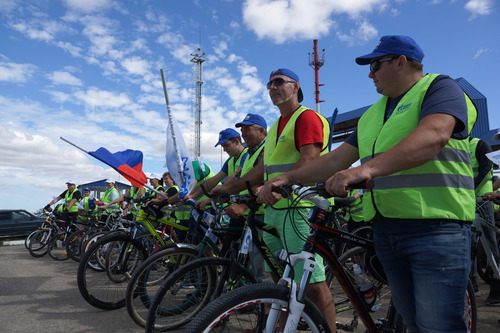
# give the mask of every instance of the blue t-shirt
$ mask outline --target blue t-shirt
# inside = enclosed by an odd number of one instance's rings
[[[454,80],[449,77],[444,75],[439,75],[432,83],[429,87],[422,103],[420,119],[432,114],[439,113],[449,114],[455,117],[457,121],[453,132],[452,137],[456,139],[465,139],[468,135],[468,121],[467,106],[463,91],[459,85]],[[388,99],[386,111],[386,120],[391,115],[393,110],[397,105],[404,95]],[[358,147],[357,128],[348,138],[346,142],[355,147]]]

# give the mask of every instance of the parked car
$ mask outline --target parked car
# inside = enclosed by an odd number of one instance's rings
[[[19,209],[0,209],[0,237],[21,236],[27,235],[38,228],[45,220],[46,218],[38,217],[29,212],[25,210]]]

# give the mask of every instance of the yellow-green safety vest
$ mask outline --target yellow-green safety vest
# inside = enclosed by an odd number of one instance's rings
[[[383,217],[407,219],[446,219],[464,221],[474,221],[475,200],[473,176],[469,151],[469,143],[467,138],[460,140],[451,138],[445,147],[431,160],[422,165],[386,176],[374,178],[374,189],[365,191],[363,201],[363,209],[365,222],[372,220],[378,210]],[[384,96],[366,111],[359,121],[357,131],[359,152],[361,163],[365,163],[376,156],[386,151],[398,143],[418,126],[422,102],[429,87],[438,74],[428,74],[416,83],[402,98],[387,121],[383,121],[388,98]],[[468,133],[470,133],[477,117],[477,112],[471,100],[464,92],[468,109]]]
[[[101,201],[107,204],[113,201],[113,199],[111,199],[111,194],[114,192],[118,192],[116,188],[115,187],[111,187],[106,189],[102,197]],[[113,210],[119,207],[118,206],[115,202],[115,204],[113,204],[105,210],[108,213],[112,213]]]
[[[67,208],[67,207],[72,199],[73,199],[73,195],[77,190],[78,192],[78,188],[74,187],[76,188],[70,193],[70,191],[68,190],[66,191],[65,198],[65,208]],[[75,203],[71,208],[71,209],[68,210],[69,213],[77,213],[78,211],[78,206],[76,202]]]
[[[261,154],[265,146],[265,142],[263,142],[252,155],[248,154],[248,155],[244,163],[242,168],[241,175],[242,176],[249,172],[254,166],[258,158]],[[265,209],[264,205],[261,205],[255,214],[264,214]],[[247,209],[244,213],[244,215],[248,215],[251,209]],[[239,193],[244,194],[248,193],[248,190],[245,190]]]
[[[483,196],[485,193],[493,191],[493,184],[492,180],[493,174],[493,169],[490,169],[488,173],[481,182],[475,190],[475,196]],[[469,142],[470,148],[470,154],[472,163],[472,167],[474,178],[478,177],[479,171],[479,162],[476,157],[476,151],[477,145],[480,139],[476,138],[471,138]]]
[[[346,218],[345,216],[346,221],[350,219],[351,219],[356,222],[363,222],[364,220],[363,210],[362,197],[359,197],[352,203],[347,207]],[[359,189],[353,189],[349,194],[349,196],[353,196],[358,193],[359,193]]]
[[[227,175],[229,176],[234,174],[238,168],[242,166],[244,162],[242,162],[243,158],[246,153],[248,149],[249,148],[244,148],[238,157],[235,160],[235,157],[230,157],[230,159],[228,161],[228,171]]]
[[[295,164],[300,158],[300,151],[296,148],[295,135],[296,122],[298,118],[304,111],[309,110],[307,107],[301,106],[293,113],[283,130],[278,138],[278,133],[279,119],[274,123],[268,132],[266,140],[266,146],[264,152],[264,176],[266,181],[291,170]],[[323,124],[323,145],[320,155],[328,153],[328,140],[330,133],[329,123],[321,114],[317,113]],[[277,209],[283,209],[288,208],[288,199],[280,199],[273,207]],[[312,203],[302,200],[296,205],[302,207],[311,207]]]

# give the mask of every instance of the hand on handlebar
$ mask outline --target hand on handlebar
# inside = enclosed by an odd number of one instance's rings
[[[327,180],[325,184],[326,189],[331,195],[336,196],[344,196],[348,194],[349,190],[356,188],[366,188],[363,184],[367,184],[367,180],[369,180],[373,177],[361,167],[356,167],[349,169],[340,171],[336,173]]]
[[[281,195],[275,192],[273,192],[273,188],[275,188],[285,184],[288,184],[289,182],[288,178],[284,175],[280,175],[266,182],[258,192],[257,201],[269,205],[273,205],[281,199]]]

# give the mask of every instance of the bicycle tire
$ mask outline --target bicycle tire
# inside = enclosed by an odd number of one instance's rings
[[[124,232],[114,232],[99,239],[86,251],[79,264],[77,275],[77,283],[79,291],[82,296],[88,303],[97,308],[107,310],[117,309],[125,306],[125,296],[128,280],[126,279],[119,283],[114,282],[110,280],[105,268],[106,265],[105,259],[110,246],[116,242],[120,242],[126,246],[132,261],[132,256],[138,260],[143,261],[148,255],[141,242],[135,239],[130,240],[130,235]],[[105,267],[100,271],[96,271],[89,262],[97,259],[97,264]],[[133,273],[128,270],[137,268],[135,260],[133,267],[124,266],[127,270],[121,274],[126,275]]]
[[[256,283],[254,276],[246,269],[229,258],[200,258],[182,266],[171,274],[162,284],[150,305],[144,332],[162,332],[180,328],[188,323],[210,302],[226,292],[234,290],[242,286]]]
[[[52,235],[52,229],[42,229],[36,231],[31,238],[28,247],[29,252],[33,257],[38,258],[43,256],[47,254],[47,245]]]
[[[392,308],[391,303],[391,293],[388,285],[379,279],[372,275],[372,271],[366,266],[366,261],[373,253],[367,249],[359,246],[347,250],[344,254],[339,257],[339,261],[350,279],[354,283],[355,277],[352,264],[357,263],[361,268],[373,282],[377,291],[377,306],[370,311],[370,315],[376,324],[380,319],[389,317],[389,312]],[[336,304],[337,320],[337,327],[346,330],[364,332],[365,328],[364,324],[360,320],[349,298],[347,297],[339,283],[336,279],[332,279],[330,286]],[[391,327],[394,324],[390,323]]]
[[[264,329],[265,323],[264,309],[269,305],[274,305],[278,306],[285,311],[288,310],[289,294],[290,290],[284,286],[267,283],[260,283],[239,288],[231,292],[224,294],[211,303],[209,307],[206,307],[197,315],[193,319],[183,332],[188,333],[213,332],[240,332],[246,329],[251,329],[260,332]],[[306,298],[304,310],[301,315],[301,321],[304,321],[307,326],[305,331],[299,329],[295,332],[310,332],[317,333],[330,332],[328,325],[318,308],[310,301]]]
[[[181,266],[199,256],[198,250],[190,246],[180,246],[173,243],[162,247],[145,260],[137,269],[131,277],[126,290],[126,304],[128,313],[135,323],[142,327],[145,327],[148,313],[150,305],[155,295],[165,279]]]
[[[67,232],[60,232],[53,236],[49,242],[47,246],[47,254],[53,259],[57,261],[63,261],[69,259],[66,249],[66,242],[68,234]]]
[[[67,238],[66,245],[66,251],[68,255],[68,257],[77,262],[81,261],[80,260],[81,244],[83,238],[86,231],[84,230],[77,230],[69,235]]]

